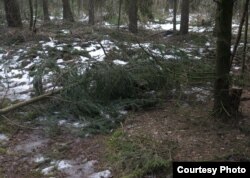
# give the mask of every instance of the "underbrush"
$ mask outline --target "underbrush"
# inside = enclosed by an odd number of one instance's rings
[[[122,112],[125,110],[136,110],[155,106],[157,104],[161,101],[161,97],[159,96],[159,92],[166,93],[165,91],[169,91],[175,86],[176,82],[173,77],[175,77],[169,71],[169,66],[165,63],[156,64],[152,61],[141,60],[143,61],[132,62],[125,66],[116,65],[107,63],[95,63],[86,67],[85,72],[81,73],[83,69],[76,69],[64,75],[60,82],[63,88],[64,88],[60,94],[59,98],[54,101],[52,110],[59,110],[66,114],[72,115],[77,118],[82,118],[89,123],[87,131],[96,132],[107,132],[124,118]]]
[[[179,92],[173,93],[173,89],[181,92],[183,88],[191,83],[197,83],[198,80],[204,82],[203,77],[199,78],[202,72],[213,73],[210,64],[205,64],[201,61],[189,60],[191,59],[169,60],[152,59],[144,54],[144,59],[138,58],[129,61],[127,65],[116,65],[107,60],[107,62],[91,62],[81,66],[77,65],[63,71],[59,70],[55,70],[54,79],[54,85],[59,86],[63,88],[59,95],[52,100],[50,104],[46,109],[45,113],[49,115],[55,111],[59,112],[63,118],[74,118],[74,120],[80,120],[86,123],[86,127],[82,128],[81,136],[91,133],[107,133],[124,119],[124,111],[129,110],[138,110],[153,107],[161,103],[166,101]]]
[[[118,177],[127,178],[134,178],[141,177],[146,175],[155,174],[160,174],[164,173],[165,177],[167,174],[167,172],[170,172],[171,164],[171,158],[169,157],[170,153],[174,147],[174,144],[170,142],[166,142],[162,143],[156,141],[151,138],[149,138],[144,135],[131,136],[121,130],[117,130],[112,136],[108,143],[107,157],[111,164],[114,172]]]

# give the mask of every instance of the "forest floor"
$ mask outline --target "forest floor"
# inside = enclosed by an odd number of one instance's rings
[[[156,165],[154,170],[146,170],[145,178],[171,177],[171,165],[165,165],[174,161],[250,161],[250,101],[245,101],[241,103],[242,116],[239,122],[229,123],[222,123],[212,117],[212,99],[211,86],[200,88],[192,85],[185,94],[185,100],[176,97],[164,99],[163,103],[154,107],[137,111],[130,111],[126,114],[125,119],[118,128],[111,129],[110,133],[93,135],[87,135],[83,138],[78,135],[78,131],[84,127],[84,123],[74,119],[65,120],[64,118],[58,118],[56,126],[43,116],[30,116],[28,111],[42,107],[48,103],[41,102],[25,108],[16,112],[1,116],[0,125],[0,177],[15,178],[51,177],[90,178],[97,178],[120,177],[130,174],[134,170],[133,163],[127,158],[132,157],[145,157],[146,162],[141,163],[139,159],[134,161],[139,165],[153,162],[152,155],[156,162],[164,165],[165,170],[158,169]],[[101,61],[106,59],[105,48],[110,55],[119,44],[120,40],[128,39],[129,47],[139,48],[132,39],[135,37],[126,32],[120,34],[113,30],[101,28],[94,29],[86,26],[77,25],[72,27],[68,26],[60,27],[60,31],[56,27],[46,26],[42,28],[35,34],[28,34],[27,30],[19,31],[3,29],[1,38],[4,42],[0,49],[0,57],[9,62],[7,73],[4,68],[5,64],[1,63],[1,69],[0,73],[2,78],[8,80],[8,91],[7,95],[9,99],[7,103],[2,103],[3,107],[8,106],[9,102],[16,102],[29,99],[32,92],[32,75],[28,76],[34,67],[34,63],[39,63],[40,59],[38,54],[51,53],[59,67],[63,68],[71,63],[84,62],[93,58]],[[148,43],[174,46],[190,57],[199,60],[203,58],[209,59],[214,57],[214,41],[210,37],[211,33],[205,33],[193,34],[182,37],[180,36],[164,37],[162,32],[143,31],[139,36],[140,42],[146,49],[150,48],[156,55],[160,53]],[[113,52],[113,64],[124,65],[128,62],[116,58]],[[160,51],[163,58],[178,58],[169,51],[165,53]],[[244,90],[243,97],[250,97],[249,87]],[[46,85],[48,90],[52,87],[49,78]],[[44,78],[48,78],[52,74],[48,72]],[[101,43],[105,49],[97,46]],[[15,77],[22,82],[16,82]],[[3,96],[4,90],[0,90]],[[68,44],[67,49],[63,48]],[[18,71],[22,67],[22,72]]]

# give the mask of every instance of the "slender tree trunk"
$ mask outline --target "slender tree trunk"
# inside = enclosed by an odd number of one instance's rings
[[[89,25],[94,25],[95,23],[95,12],[94,8],[95,10],[95,5],[94,0],[89,0],[89,22],[88,20]]]
[[[176,23],[177,9],[177,0],[173,0],[173,31],[176,32]]]
[[[34,3],[35,9],[35,16],[33,21],[32,30],[35,34],[37,30],[36,28],[36,25],[38,13],[38,0],[35,0],[35,5]]]
[[[20,12],[19,6],[16,0],[4,0],[4,4],[6,16],[7,24],[8,22],[8,27],[22,27],[22,22]]]
[[[216,57],[216,75],[214,93],[214,112],[216,116],[228,118],[232,116],[233,112],[230,102],[229,88],[230,86],[230,78],[229,74],[230,70],[230,58],[231,54],[230,49],[231,49],[232,25],[232,20],[234,0],[219,0],[217,3],[218,8],[217,9],[217,16],[216,20],[217,26],[216,34],[217,32]]]
[[[246,7],[247,5],[246,9],[245,22],[244,42],[243,53],[242,68],[242,76],[243,76],[245,71],[246,65],[245,67],[246,61],[247,48],[248,38],[248,27],[249,21],[248,23],[249,17],[249,12],[248,14],[249,8],[248,9],[249,0],[246,0]]]
[[[118,25],[117,26],[119,31],[120,25],[121,15],[122,1],[124,0],[119,0],[119,10],[118,21]]]
[[[180,33],[182,34],[186,34],[188,33],[189,25],[189,0],[182,0],[181,11],[181,20]]]
[[[29,18],[30,22],[29,25],[29,29],[32,30],[33,24],[33,5],[32,0],[29,0],[29,6],[30,16],[30,20]]]
[[[70,22],[74,22],[74,20],[70,5],[69,0],[62,0],[63,6],[63,19]]]
[[[44,21],[50,21],[50,19],[48,7],[48,0],[43,0],[43,9]]]
[[[246,0],[243,12],[240,23],[238,33],[234,47],[232,52],[230,66],[231,66],[235,56],[236,55],[238,46],[241,38],[242,30],[244,24],[245,18],[248,12],[248,10],[249,0]]]
[[[215,24],[213,30],[213,35],[215,38],[217,34],[218,26],[217,21],[215,21]],[[219,10],[218,12],[218,5],[216,8],[215,19],[217,19],[219,14],[218,15]]]
[[[133,33],[137,33],[138,31],[138,23],[137,25],[138,17],[138,0],[130,0],[128,1],[129,5],[129,10],[128,14],[129,18],[129,31]]]

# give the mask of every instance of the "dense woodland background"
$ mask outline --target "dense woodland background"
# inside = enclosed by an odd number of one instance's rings
[[[0,173],[0,177],[84,177],[89,178],[108,177],[171,177],[171,161],[250,161],[250,116],[250,85],[249,64],[250,60],[249,43],[249,0],[0,0]]]

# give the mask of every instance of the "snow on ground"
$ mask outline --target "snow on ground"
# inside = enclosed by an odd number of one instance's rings
[[[0,134],[0,142],[4,141],[8,141],[10,139],[4,134]]]
[[[37,50],[37,56],[32,59],[26,59],[25,54],[33,48],[28,47],[25,49],[18,49],[12,57],[7,55],[9,53],[0,53],[0,76],[1,80],[0,91],[0,95],[3,99],[5,97],[11,99],[12,101],[19,100],[26,100],[30,99],[31,94],[33,90],[33,76],[30,75],[30,70],[35,67],[40,65],[48,56],[49,50],[54,49],[58,51],[63,51],[65,46],[68,45],[64,43],[60,43],[56,40],[52,38],[48,41],[39,41],[39,45],[41,45],[41,49]],[[74,42],[72,45],[72,51],[76,51],[83,52],[85,51],[89,53],[90,57],[80,56],[72,62],[79,63],[87,63],[90,59],[93,61],[103,61],[105,57],[105,52],[109,52],[112,48],[120,49],[111,41],[106,39],[101,41],[100,42],[104,48],[103,50],[101,46],[98,42],[92,41],[88,47],[81,47],[79,42]],[[49,87],[47,86],[53,87],[50,80],[53,75],[53,71],[43,76],[43,80],[44,86]],[[67,65],[64,60],[59,58],[56,62],[60,69],[64,69]],[[23,58],[24,58],[27,64],[24,65]],[[67,29],[62,31],[66,34]]]
[[[84,177],[89,178],[111,178],[112,176],[111,171],[109,170],[105,170],[100,172],[96,172],[95,169],[95,165],[99,162],[95,160],[87,161],[86,160],[82,163],[76,162],[78,161],[68,160],[63,160],[55,161],[55,160],[50,162],[50,165],[42,169],[41,168],[41,173],[45,175],[48,175],[54,172],[55,171],[60,171],[66,174],[67,174],[67,178],[72,178],[72,177],[76,178],[80,178]]]
[[[116,59],[118,60],[114,60],[113,63],[117,65],[125,65],[129,63],[121,60]]]

